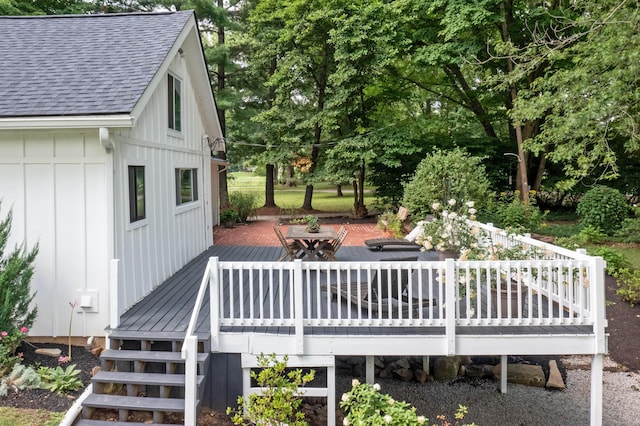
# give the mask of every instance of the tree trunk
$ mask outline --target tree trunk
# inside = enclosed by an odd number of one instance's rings
[[[519,168],[519,175],[520,195],[521,199],[525,205],[529,205],[529,188],[527,174],[527,159],[524,152],[523,143],[522,125],[519,123],[512,123],[515,130]],[[502,23],[502,36],[504,41],[509,41],[511,38],[508,30],[508,26],[512,21],[512,14],[511,6],[508,1],[504,1],[502,5],[504,13],[504,19]],[[510,83],[509,88],[511,104],[514,105],[517,98],[517,89],[515,83]],[[512,74],[513,71],[513,62],[510,56],[507,60],[507,71]]]
[[[275,178],[275,166],[272,164],[266,164],[266,172],[265,195],[265,202],[264,207],[277,207],[275,203],[274,191],[275,185],[274,186]]]
[[[222,208],[228,207],[229,203],[229,199],[227,177],[227,169],[225,168],[219,175],[219,190],[220,204]],[[217,65],[217,88],[218,92],[223,91],[226,85],[225,64],[223,60]],[[226,138],[226,119],[225,110],[217,107],[217,112],[221,128],[223,138]],[[221,46],[225,44],[225,29],[221,24],[218,28],[218,45]],[[220,153],[220,159],[227,160],[226,148],[225,144],[225,151]],[[224,8],[224,0],[217,0],[217,6],[220,8]]]
[[[336,196],[339,197],[343,197],[342,185],[341,184],[337,184],[336,187]]]
[[[354,180],[354,211],[355,217],[360,218],[365,217],[368,213],[367,209],[364,203],[364,194],[365,172],[365,163],[366,162],[362,161],[358,175],[357,184]]]

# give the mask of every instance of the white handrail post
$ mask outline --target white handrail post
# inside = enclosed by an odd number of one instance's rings
[[[211,349],[216,352],[219,348],[220,309],[220,280],[219,261],[218,257],[211,257],[208,265],[209,273],[209,288],[210,298],[209,302],[210,312]]]
[[[445,259],[445,278],[444,282],[445,290],[445,304],[446,308],[445,313],[445,327],[447,339],[447,352],[450,357],[456,354],[456,336],[455,332],[456,316],[456,296],[455,287],[456,283],[455,264],[455,259]]]
[[[186,347],[185,370],[185,408],[184,417],[185,425],[195,425],[197,420],[196,406],[197,402],[197,350],[198,340],[195,335],[190,335],[185,337],[183,352],[183,357]]]
[[[300,355],[304,354],[304,324],[303,311],[304,313],[303,304],[303,281],[302,260],[297,258],[294,262],[293,286],[295,306],[294,307],[294,318],[296,341],[296,353]]]
[[[111,329],[116,329],[119,325],[120,318],[119,301],[118,295],[119,291],[119,259],[112,259],[110,263],[109,274],[109,302],[110,300],[109,313],[110,317],[109,320]]]

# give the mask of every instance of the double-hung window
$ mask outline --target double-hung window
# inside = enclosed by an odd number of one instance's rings
[[[176,192],[176,205],[180,205],[197,201],[198,199],[197,173],[197,169],[185,168],[178,168],[175,170]]]
[[[181,113],[182,109],[181,104],[181,94],[182,90],[181,85],[181,80],[171,74],[168,74],[168,126],[169,128],[178,132],[182,132],[182,125],[181,127],[182,120]]]
[[[145,166],[128,166],[129,205],[130,221],[131,223],[146,219],[146,208],[145,185]]]

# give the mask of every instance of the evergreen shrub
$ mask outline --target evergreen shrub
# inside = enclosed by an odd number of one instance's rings
[[[31,327],[37,315],[37,308],[31,305],[35,295],[31,290],[30,285],[34,270],[33,263],[38,252],[37,244],[32,250],[27,251],[24,244],[17,245],[12,251],[7,250],[8,239],[10,234],[12,221],[12,211],[10,211],[4,219],[0,221],[0,331],[11,334],[20,335],[22,329]]]

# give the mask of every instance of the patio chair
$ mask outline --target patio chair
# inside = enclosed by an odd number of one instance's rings
[[[369,239],[364,241],[365,245],[372,250],[381,251],[385,248],[392,247],[398,250],[417,250],[421,249],[421,245],[416,242],[416,238],[423,232],[423,222],[418,222],[413,230],[403,238],[385,238]]]
[[[302,250],[296,243],[287,241],[278,226],[274,226],[274,230],[282,246],[285,250],[284,254],[278,258],[278,261],[283,261],[288,258],[292,261],[296,259]]]
[[[369,286],[365,283],[352,282],[349,287],[346,283],[339,284],[330,284],[327,289],[332,293],[334,301],[340,293],[341,299],[356,305],[360,302],[361,307],[366,310],[370,301],[372,311],[377,311],[381,307],[382,312],[387,313],[390,301],[393,312],[397,312],[401,308],[404,315],[408,314],[409,310],[409,291],[408,287],[409,281],[408,270],[403,268],[400,272],[400,286],[398,286],[398,270],[391,270],[390,278],[386,270],[381,272],[380,279],[376,270],[372,275],[371,288],[371,293],[369,293]],[[412,295],[412,300],[411,307],[415,309],[419,307],[424,308],[432,307],[436,305],[436,298],[423,298],[421,301],[416,295]],[[381,259],[388,261],[417,261],[417,256],[415,257],[388,259]],[[378,281],[380,281],[380,290],[378,287]]]
[[[328,246],[322,248],[322,252],[328,260],[336,260],[335,254],[342,245],[347,235],[347,232],[344,226],[341,226],[337,234],[337,238],[334,240],[332,240]]]

